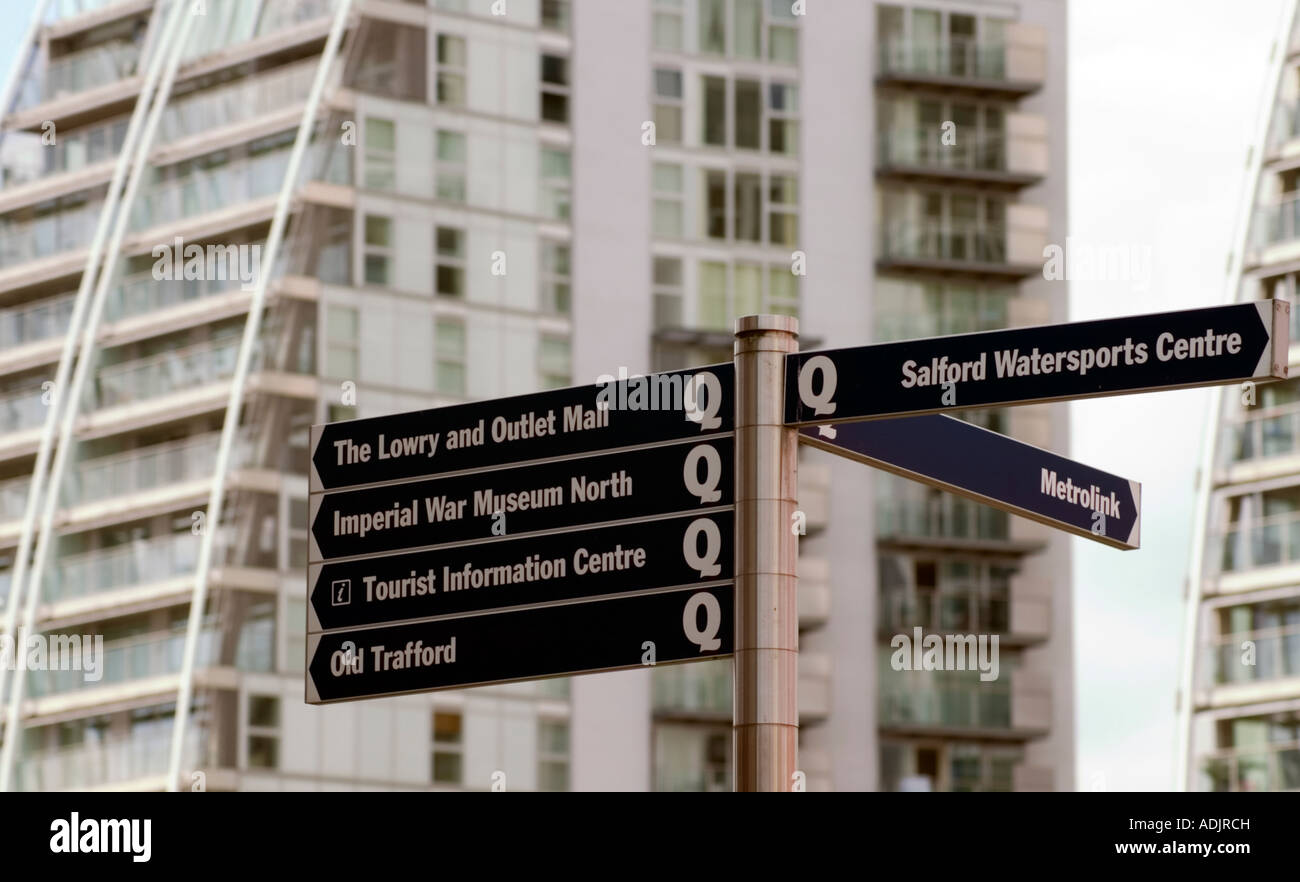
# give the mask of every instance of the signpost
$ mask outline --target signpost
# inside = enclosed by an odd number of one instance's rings
[[[530,395],[312,427],[306,700],[323,703],[735,655],[733,739],[738,790],[792,790],[797,736],[796,461],[799,441],[1120,548],[1137,548],[1140,535],[1140,485],[941,414],[949,411],[1281,378],[1287,376],[1289,304],[1261,301],[1206,309],[798,353],[796,321],[784,316],[744,316],[737,321],[734,363],[630,378]]]
[[[1284,301],[1264,300],[1211,308],[914,340],[791,355],[786,362],[786,424],[805,425],[1112,395],[1287,377],[1289,304]]]
[[[734,589],[726,585],[628,596],[589,602],[547,606],[357,630],[332,631],[308,636],[306,697],[311,704],[582,673],[638,668],[648,665],[719,657],[732,653]]]
[[[1139,548],[1141,484],[1100,470],[942,414],[834,425],[833,441],[818,427],[801,429],[800,442],[855,460],[1123,550]]]

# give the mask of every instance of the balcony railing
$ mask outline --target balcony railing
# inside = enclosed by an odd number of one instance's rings
[[[93,47],[53,59],[34,77],[27,80],[20,96],[18,108],[25,109],[64,95],[77,93],[122,80],[136,74],[142,50],[138,44],[120,42]]]
[[[1009,729],[1011,725],[1011,696],[1009,684],[998,682],[971,686],[925,689],[909,689],[893,686],[882,688],[880,696],[880,717],[883,725],[995,729]],[[893,671],[884,671],[882,677],[899,676]]]
[[[942,144],[937,130],[893,129],[881,133],[878,166],[910,166],[946,171],[1007,172],[1007,154],[1005,138],[999,135],[976,138],[963,134],[954,145]]]
[[[1300,234],[1300,193],[1287,193],[1275,202],[1261,207],[1256,214],[1253,236],[1257,248],[1281,242],[1295,240]]]
[[[1292,404],[1281,407],[1249,413],[1244,419],[1225,427],[1228,442],[1225,446],[1231,463],[1285,455],[1300,452],[1300,404]]]
[[[232,84],[196,93],[174,102],[163,112],[158,131],[159,143],[166,143],[243,121],[284,108],[307,98],[318,64],[314,59],[281,68],[260,76],[247,78]]]
[[[87,402],[90,409],[105,408],[161,396],[177,391],[223,380],[233,376],[240,342],[239,338],[229,338],[172,351],[100,369],[93,386],[87,388]]]
[[[942,41],[897,39],[884,41],[879,48],[880,73],[885,74],[896,74],[1001,80],[1006,78],[1006,46],[999,44],[981,44],[972,40],[951,38]]]
[[[947,496],[931,501],[908,499],[880,499],[877,503],[877,535],[940,539],[983,540],[1005,540],[1009,538],[1009,519],[1006,513],[956,497]]]
[[[72,470],[64,487],[64,503],[70,505],[92,502],[108,498],[119,497],[162,486],[196,479],[211,474],[220,436],[215,433],[188,438],[181,441],[149,446],[127,452],[85,461]]]
[[[46,572],[43,598],[51,603],[133,586],[150,584],[185,575],[195,570],[200,538],[191,531],[160,536],[72,556],[61,557]]]
[[[26,792],[85,789],[167,774],[172,727],[170,723],[153,731],[144,732],[125,738],[112,738],[96,743],[88,743],[29,753],[20,760],[17,777],[19,789]],[[183,765],[198,766],[204,745],[204,734],[197,726],[187,730],[183,744]]]
[[[0,349],[12,347],[60,336],[68,330],[76,298],[76,294],[68,294],[0,311]]]
[[[658,712],[715,715],[729,715],[732,710],[733,693],[730,661],[684,665],[666,666],[655,670],[653,679],[654,701],[654,710]]]
[[[29,219],[0,218],[0,268],[35,260],[86,246],[90,243],[100,216],[102,202],[92,202],[77,207],[51,212],[43,216]]]
[[[883,627],[892,631],[907,632],[918,625],[928,632],[990,633],[1004,634],[1010,631],[1010,608],[1009,591],[1005,585],[993,593],[976,585],[944,585],[939,591],[931,594],[919,593],[909,590],[881,591],[881,620]]]
[[[49,408],[45,402],[46,392],[39,387],[27,389],[0,395],[0,433],[20,431],[42,425]]]
[[[239,279],[188,279],[156,280],[151,273],[139,273],[126,278],[109,291],[105,304],[105,319],[109,322],[151,313],[178,305],[230,292],[240,287],[244,282]]]
[[[1202,757],[1199,764],[1201,773],[1200,790],[1215,792],[1244,791],[1277,791],[1300,790],[1300,740],[1248,748],[1235,748],[1218,751]]]
[[[143,678],[176,673],[180,670],[185,642],[185,632],[181,630],[174,633],[152,634],[104,643],[102,658],[98,659],[103,678],[89,681],[85,670],[29,670],[29,695],[37,698],[90,688],[119,684]],[[216,659],[221,635],[217,631],[206,629],[200,632],[196,666],[211,666]]]
[[[1225,635],[1214,640],[1208,648],[1209,660],[1208,670],[1212,673],[1214,685],[1221,685],[1300,676],[1300,624],[1291,626]],[[1254,658],[1251,664],[1244,663],[1242,644],[1247,641],[1254,643]]]
[[[25,508],[30,487],[30,476],[24,476],[0,482],[0,521],[14,520],[22,518],[25,514]]]
[[[273,195],[279,192],[289,160],[289,150],[275,150],[252,158],[227,165],[196,171],[182,178],[153,185],[139,195],[132,207],[131,230],[140,230],[215,211],[255,199]]]
[[[1003,264],[1007,263],[1007,231],[1002,226],[933,222],[904,222],[891,224],[882,232],[882,256],[892,259]]]
[[[1247,523],[1232,524],[1222,535],[1220,568],[1222,572],[1244,571],[1254,568],[1300,562],[1300,511],[1260,518]]]

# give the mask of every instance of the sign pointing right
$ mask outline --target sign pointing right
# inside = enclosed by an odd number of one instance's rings
[[[794,353],[786,357],[785,424],[802,426],[955,410],[1282,378],[1287,376],[1290,306],[1286,301],[1264,300],[1202,309],[894,342],[843,349]]]
[[[1138,549],[1140,534],[1140,484],[945,415],[922,416],[848,424],[801,429],[800,442],[951,492],[1120,549]]]

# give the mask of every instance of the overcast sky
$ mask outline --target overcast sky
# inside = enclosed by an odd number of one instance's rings
[[[1215,305],[1226,297],[1226,264],[1244,185],[1247,148],[1256,133],[1271,43],[1279,32],[1283,0],[1179,0],[1090,0],[1070,3],[1070,234],[1082,242],[1151,249],[1150,286],[1075,281],[1070,290],[1072,320]],[[1141,550],[1124,552],[1074,538],[1079,789],[1137,790],[1173,788],[1174,711],[1195,495],[1193,486],[1210,396],[1205,390],[1187,390],[1071,403],[1073,458],[1143,483]]]
[[[1225,266],[1244,181],[1246,149],[1255,132],[1270,45],[1279,31],[1283,0],[1079,0],[1070,4],[1070,231],[1075,242],[1094,246],[1121,245],[1151,256],[1150,284],[1074,281],[1071,287],[1071,318],[1085,319],[1217,304],[1225,295]],[[1209,395],[1192,390],[1073,403],[1073,458],[1143,483],[1142,550],[1123,552],[1074,538],[1079,788],[1113,790],[1168,789],[1173,786],[1174,706],[1194,502],[1194,482]],[[6,76],[35,0],[4,0],[7,26],[0,29],[0,76]]]

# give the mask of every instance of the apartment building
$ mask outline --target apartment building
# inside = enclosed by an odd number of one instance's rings
[[[1255,387],[1220,391],[1206,442],[1208,458],[1200,473],[1202,502],[1189,584],[1190,611],[1180,708],[1184,728],[1181,776],[1184,789],[1203,791],[1300,790],[1300,478],[1300,381],[1295,378]],[[1235,296],[1242,301],[1276,297],[1292,302],[1290,372],[1295,377],[1300,360],[1296,281],[1300,266],[1300,159],[1300,39],[1294,3],[1288,3],[1286,31],[1279,35],[1274,58],[1275,80],[1257,146],[1243,242],[1234,262]]]
[[[194,689],[179,780],[213,789],[731,789],[731,673],[729,660],[310,708],[302,702],[309,425],[593,381],[600,375],[729,361],[733,318],[761,310],[799,316],[804,349],[1064,320],[1066,284],[1041,278],[1043,246],[1065,241],[1064,2],[883,4],[820,0],[811,11],[785,0],[282,0],[207,0],[192,27],[169,29],[170,2],[75,0],[47,3],[0,119],[0,341],[0,549],[6,568],[44,529],[26,508],[56,372],[123,144],[146,160],[138,191],[122,209],[123,238],[102,260],[107,288],[67,444],[32,627],[47,633],[102,634],[107,652],[103,680],[87,683],[78,672],[28,672],[15,726],[22,731],[13,785],[25,789],[165,787],[178,697]],[[809,451],[801,462],[800,763],[807,789],[1069,789],[1074,782],[1069,542],[1039,526]],[[157,246],[268,246],[277,223],[288,233],[268,264],[263,333],[246,377],[236,357],[258,287],[235,278],[156,278]],[[921,625],[928,632],[999,633],[1002,679],[985,685],[959,672],[903,673],[889,667],[890,637]],[[1069,450],[1063,407],[970,414],[983,424],[1060,452]],[[205,539],[213,543],[196,663],[187,669],[182,652]],[[229,466],[213,478],[220,433],[237,384],[247,396]],[[279,199],[304,117],[311,137],[288,200]],[[217,478],[226,499],[221,528],[207,535],[202,519]],[[166,92],[154,132],[131,111]]]

